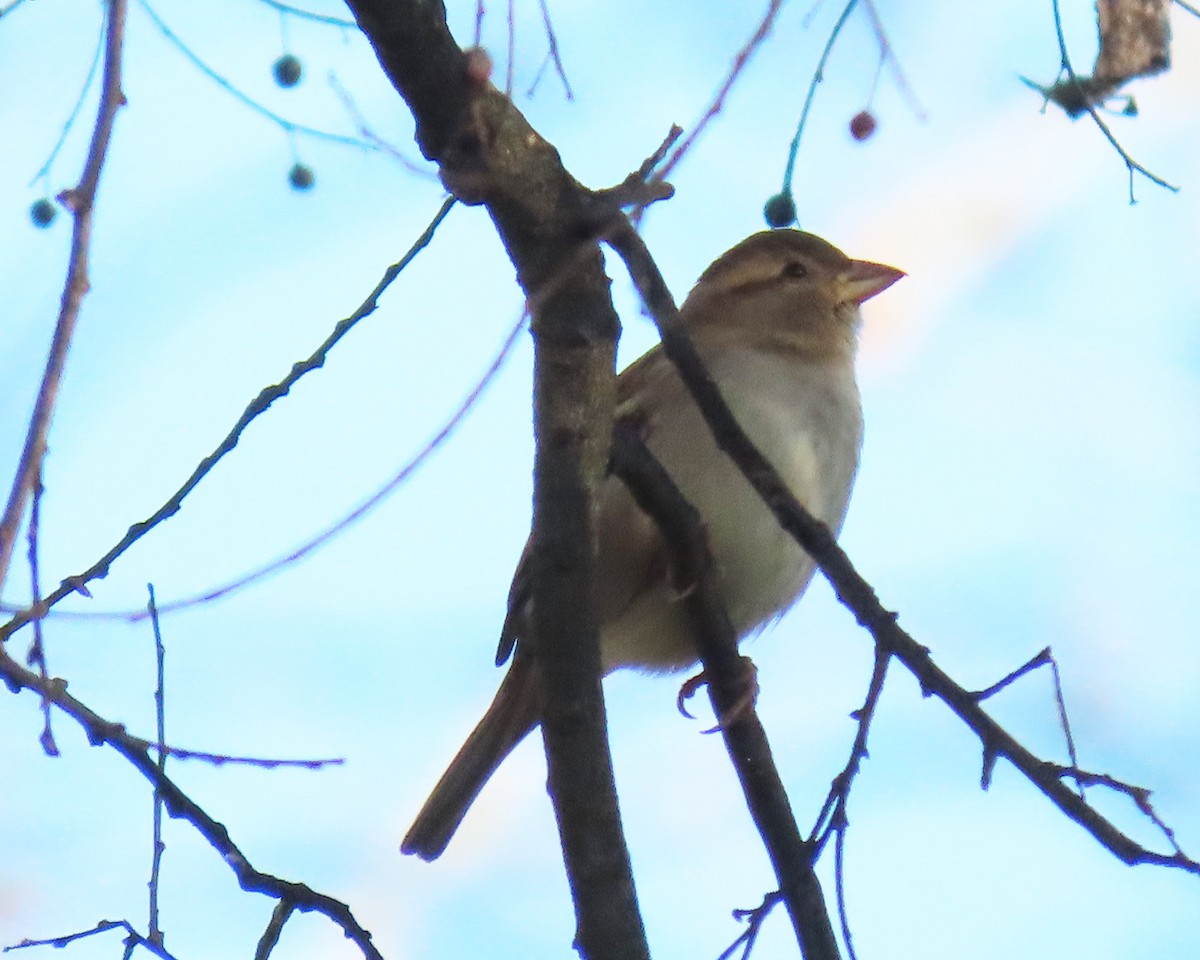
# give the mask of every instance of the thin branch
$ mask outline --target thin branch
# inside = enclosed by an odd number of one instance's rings
[[[1035,756],[989,716],[971,693],[959,685],[934,663],[927,650],[897,625],[897,615],[883,607],[871,586],[862,578],[826,526],[813,518],[801,505],[740,427],[686,336],[678,329],[675,303],[642,240],[631,227],[608,240],[625,261],[634,282],[661,335],[663,346],[706,420],[720,448],[727,453],[786,530],[815,561],[833,587],[840,602],[853,612],[858,622],[871,633],[878,648],[895,655],[917,677],[925,694],[939,697],[976,735],[983,745],[985,772],[998,756],[1006,758],[1070,819],[1074,820],[1120,860],[1130,865],[1144,863],[1175,867],[1200,876],[1200,864],[1180,853],[1165,855],[1148,850],[1121,831],[1059,780],[1056,766]]]
[[[1079,764],[1074,739],[1072,734],[1064,697],[1062,679],[1057,662],[1051,654],[1049,660],[1054,685],[1056,701],[1060,719],[1060,723],[1064,734],[1070,765],[1074,768],[1078,768]],[[1084,797],[1084,783],[1077,781],[1080,798]]]
[[[283,3],[278,0],[258,0],[262,3],[280,12],[297,18],[357,31],[359,26],[353,21],[332,16],[315,13]]]
[[[161,604],[156,607],[158,614],[174,613],[226,597],[292,565],[326,544],[372,512],[406,482],[452,434],[471,411],[510,355],[525,324],[526,317],[523,313],[506,337],[489,367],[446,421],[418,453],[381,487],[347,514],[332,523],[289,553],[221,585],[198,594]],[[77,616],[99,619],[119,619],[135,623],[148,615],[146,611],[109,611],[85,613]]]
[[[700,516],[645,445],[633,424],[619,422],[614,430],[611,452],[611,470],[622,480],[641,509],[656,522],[668,550],[675,589],[685,605],[693,639],[704,666],[704,675],[728,752],[743,789],[747,805],[767,851],[805,960],[835,960],[840,956],[820,885],[813,868],[813,847],[802,839],[765,733],[746,688],[754,667],[738,654],[736,636],[715,581],[713,562]]]
[[[4,947],[4,952],[13,951],[38,946],[50,946],[61,949],[73,942],[115,929],[126,930],[125,942],[127,946],[126,955],[128,957],[130,945],[141,946],[162,960],[175,960],[175,958],[158,943],[140,935],[127,920],[113,921],[104,920],[99,922],[94,928],[54,938],[36,940],[25,939],[14,945]]]
[[[39,550],[40,522],[40,507],[43,488],[40,468],[34,477],[30,513],[30,520],[27,533],[28,549],[28,560],[31,582],[31,595],[36,598],[40,595]],[[48,668],[43,631],[39,622],[34,624],[34,636],[25,661],[31,666],[36,666],[42,679],[48,679]],[[52,729],[50,703],[44,697],[41,703],[43,718],[43,728],[39,741],[45,753],[52,757],[59,756],[59,750],[55,742]]]
[[[1151,793],[1149,789],[1126,783],[1106,774],[1092,773],[1071,765],[1070,767],[1055,767],[1056,774],[1060,777],[1070,779],[1077,783],[1082,789],[1083,785],[1104,787],[1128,796],[1143,814],[1157,827],[1174,850],[1176,858],[1187,859],[1177,841],[1174,830],[1167,825],[1158,815],[1150,802]]]
[[[834,833],[842,834],[848,823],[846,809],[852,784],[860,769],[861,763],[868,755],[867,743],[870,725],[873,720],[882,691],[891,654],[877,646],[874,667],[863,706],[853,714],[858,719],[858,728],[848,761],[842,771],[833,779],[830,790],[809,836],[819,851],[823,849],[830,835]]]
[[[331,142],[373,150],[381,150],[380,146],[374,142],[360,138],[332,133],[288,120],[252,98],[239,89],[194,53],[187,45],[161,18],[149,4],[148,0],[137,0],[144,11],[167,40],[178,49],[181,54],[217,85],[243,104],[276,124],[288,134],[298,133]]]
[[[254,960],[267,960],[274,949],[277,945],[284,926],[295,910],[297,904],[285,898],[279,901],[273,911],[271,918],[256,947]]]
[[[777,890],[766,895],[758,907],[750,909],[733,909],[733,918],[746,922],[747,926],[734,942],[719,955],[717,960],[730,960],[740,945],[743,947],[741,955],[742,960],[747,960],[756,942],[765,920],[776,904],[780,902],[782,896]]]
[[[148,750],[181,760],[193,760],[218,766],[231,765],[250,766],[265,769],[287,768],[318,769],[328,766],[336,766],[344,764],[344,758],[297,759],[291,758],[274,758],[221,754],[187,749],[164,744],[130,735],[131,740]]]
[[[755,31],[736,56],[726,77],[706,111],[684,140],[675,150],[658,175],[658,179],[666,179],[708,124],[722,109],[726,98],[737,79],[752,57],[768,36],[781,9],[783,0],[769,0],[768,6]]]
[[[881,17],[874,0],[864,0],[864,7],[870,19],[872,28],[880,49],[880,65],[887,64],[890,68],[897,88],[908,102],[909,107],[918,120],[925,121],[927,116],[899,63],[899,61],[889,40]],[[879,79],[876,75],[876,85]]]
[[[31,185],[47,177],[51,167],[75,123],[94,81],[104,48],[106,32],[105,22],[102,18],[98,32],[95,52],[77,99],[61,129],[58,139],[52,148],[42,166],[30,181]]]
[[[1187,12],[1196,17],[1200,18],[1200,9],[1184,0],[1174,0],[1174,3]]]
[[[990,698],[1009,686],[1021,677],[1050,662],[1050,648],[1046,647],[1028,661],[983,690],[972,691],[972,695],[980,701]]]
[[[436,183],[438,178],[430,170],[405,156],[402,151],[374,131],[359,110],[351,94],[340,82],[334,74],[330,73],[328,80],[330,86],[341,101],[347,113],[355,124],[359,136],[373,143],[382,151],[390,156],[410,172]]]
[[[123,725],[106,720],[69,693],[63,680],[54,677],[45,682],[35,673],[21,666],[0,646],[0,676],[13,693],[27,689],[43,695],[81,726],[93,746],[108,745],[133,765],[160,794],[169,815],[189,822],[230,868],[244,890],[294,902],[299,910],[319,912],[335,923],[369,960],[383,960],[372,942],[371,934],[360,924],[346,904],[313,890],[305,884],[288,881],[257,870],[236,845],[223,825],[215,820],[159,769],[159,764],[151,755],[152,744],[129,735]],[[161,956],[166,955],[153,945],[149,949]]]
[[[277,384],[264,388],[247,407],[224,440],[200,462],[185,483],[150,517],[130,527],[123,538],[104,555],[83,572],[64,580],[58,588],[42,600],[36,600],[31,608],[19,613],[0,629],[0,643],[30,620],[45,616],[46,612],[65,597],[76,591],[86,594],[86,583],[106,576],[113,561],[158,524],[178,511],[184,499],[221,459],[235,448],[246,428],[277,400],[285,396],[302,376],[323,366],[329,351],[361,320],[378,309],[378,299],[400,273],[431,240],[435,231],[456,201],[448,197],[433,219],[401,259],[387,268],[379,282],[355,312],[338,323],[328,337],[307,359],[294,364],[289,374]]]
[[[200,594],[163,604],[158,611],[170,612],[205,603],[227,596],[294,564],[336,537],[369,514],[405,483],[451,435],[474,407],[510,355],[525,324],[523,313],[505,339],[490,366],[443,425],[417,454],[381,487],[351,511],[331,524],[293,551],[227,583]],[[139,619],[143,613],[128,619]]]
[[[515,0],[507,0],[507,12],[506,16],[507,34],[505,96],[511,99],[514,87],[515,34]]]
[[[848,0],[832,29],[820,56],[809,85],[795,133],[790,145],[783,180],[782,193],[791,197],[794,171],[802,134],[806,126],[809,113],[815,98],[816,89],[823,80],[823,72],[833,48],[841,32],[859,0]]]
[[[167,756],[165,726],[165,651],[160,628],[153,584],[148,584],[148,610],[150,615],[155,646],[156,671],[155,706],[158,762],[157,769],[160,780],[165,775]],[[152,861],[149,887],[149,918],[148,937],[160,945],[163,941],[163,934],[159,926],[158,896],[161,861],[165,848],[162,838],[162,816],[163,804],[160,786],[156,780],[153,794]]]
[[[844,828],[838,830],[835,842],[835,891],[839,922],[843,939],[847,949],[849,960],[857,960],[857,954],[854,948],[852,935],[850,927],[846,903],[844,857],[847,832]]]
[[[1178,192],[1179,188],[1155,174],[1133,159],[1129,153],[1125,150],[1100,116],[1090,98],[1084,96],[1080,98],[1082,106],[1111,145],[1119,154],[1126,166],[1129,174],[1129,196],[1131,205],[1137,203],[1134,191],[1134,174],[1139,173],[1154,183],[1173,192]],[[1061,59],[1061,68],[1067,73],[1072,90],[1083,91],[1083,86],[1072,65],[1068,53],[1062,22],[1059,0],[1052,0],[1052,4],[1056,33]]]
[[[548,55],[554,64],[557,73],[564,88],[566,98],[569,102],[574,100],[574,96],[562,62],[555,33],[546,0],[539,0],[540,8],[542,15],[549,48]],[[529,93],[532,94],[533,90],[531,86]]]
[[[121,63],[127,0],[109,0],[107,17],[104,73],[96,123],[81,178],[77,187],[62,194],[60,198],[75,216],[69,260],[59,313],[47,361],[10,494],[0,521],[0,590],[5,582],[22,516],[45,455],[46,443],[69,348],[84,296],[89,288],[88,259],[95,199],[117,112],[124,102],[121,86]]]

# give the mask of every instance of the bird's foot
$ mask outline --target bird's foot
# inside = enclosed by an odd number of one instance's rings
[[[749,657],[741,655],[738,674],[735,681],[738,688],[738,695],[732,706],[721,714],[716,725],[701,732],[709,734],[726,728],[751,714],[755,705],[760,687],[757,681],[757,668]],[[692,698],[702,686],[708,685],[709,679],[707,671],[703,671],[687,679],[681,686],[677,699],[677,708],[682,715],[690,719],[696,719],[686,708],[686,702]]]

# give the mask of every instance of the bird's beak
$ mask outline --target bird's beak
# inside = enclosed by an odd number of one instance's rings
[[[852,260],[848,269],[839,274],[837,279],[841,294],[839,301],[861,304],[886,289],[906,274],[897,268],[873,262],[860,260]]]

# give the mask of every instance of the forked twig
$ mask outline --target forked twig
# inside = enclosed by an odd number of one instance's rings
[[[127,760],[159,793],[169,815],[189,822],[235,874],[242,889],[295,903],[299,910],[320,912],[338,926],[368,960],[383,960],[369,933],[356,919],[347,904],[314,890],[303,883],[292,882],[257,870],[233,841],[227,829],[210,815],[159,768],[159,763],[151,754],[155,745],[129,735],[121,724],[106,720],[68,692],[64,681],[54,678],[44,681],[34,672],[23,667],[9,656],[4,646],[0,644],[0,677],[13,693],[26,689],[42,695],[81,726],[93,746],[107,745]],[[157,946],[157,956],[167,957]]]
[[[1173,192],[1179,192],[1179,187],[1168,182],[1133,159],[1120,143],[1100,115],[1089,97],[1080,97],[1080,105],[1087,112],[1103,135],[1117,152],[1127,167],[1129,178],[1129,194],[1130,204],[1136,203],[1134,188],[1134,173],[1139,173],[1155,184]],[[1082,90],[1082,83],[1071,63],[1067,48],[1062,21],[1059,0],[1052,0],[1056,34],[1061,58],[1061,70],[1066,72],[1071,87],[1076,90]]]

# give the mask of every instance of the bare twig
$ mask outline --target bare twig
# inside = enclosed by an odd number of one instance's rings
[[[124,101],[121,85],[121,63],[127,0],[110,0],[105,31],[105,64],[98,114],[81,179],[75,188],[64,192],[60,198],[75,216],[69,261],[58,318],[43,376],[13,483],[0,523],[0,590],[5,582],[22,516],[45,455],[47,436],[64,370],[66,358],[84,296],[89,288],[88,257],[95,199],[117,112]]]
[[[106,29],[103,17],[98,28],[95,51],[85,79],[82,85],[77,99],[61,129],[58,139],[52,148],[42,166],[31,180],[31,184],[48,177],[50,169],[75,123],[90,90],[100,63],[105,44]]]
[[[1074,768],[1078,768],[1079,764],[1074,739],[1072,734],[1064,697],[1062,679],[1058,665],[1052,654],[1049,655],[1049,662],[1053,679],[1057,706],[1066,744],[1070,765]],[[1084,783],[1077,780],[1080,798],[1084,797]]]
[[[815,98],[816,89],[823,80],[824,69],[834,46],[841,32],[859,0],[848,0],[830,32],[815,69],[808,88],[795,133],[790,145],[783,180],[782,194],[791,197],[795,165],[802,135],[807,123],[808,116]]]
[[[243,92],[198,56],[162,19],[146,0],[138,0],[141,7],[165,38],[190,62],[211,80],[241,103],[273,122],[288,134],[296,133],[331,142],[373,150],[382,149],[377,143],[365,139],[333,133],[288,120]],[[346,22],[349,27],[357,26]]]
[[[1080,94],[1077,105],[1088,113],[1100,131],[1119,155],[1127,167],[1129,178],[1129,192],[1130,204],[1137,203],[1134,191],[1134,181],[1135,173],[1139,173],[1154,183],[1173,192],[1178,192],[1179,188],[1155,174],[1133,159],[1116,138],[1099,114],[1090,96]],[[1067,74],[1070,90],[1080,92],[1085,89],[1084,82],[1076,73],[1069,57],[1062,22],[1059,0],[1052,0],[1056,34],[1061,58],[1061,70]]]
[[[163,934],[159,924],[158,898],[161,861],[165,848],[162,838],[162,816],[163,804],[159,782],[164,777],[167,758],[165,727],[165,651],[160,628],[153,584],[148,584],[148,610],[150,615],[155,646],[156,672],[155,705],[157,744],[157,768],[159,779],[155,781],[153,798],[152,855],[151,873],[149,883],[149,920],[148,937],[160,945],[163,941]]]
[[[129,956],[130,946],[141,946],[162,960],[176,960],[173,956],[163,948],[161,944],[139,934],[127,920],[114,921],[102,920],[94,928],[54,938],[36,940],[32,939],[25,939],[18,943],[4,948],[4,952],[38,946],[51,946],[57,948],[62,948],[73,942],[115,929],[126,930],[125,942],[127,947],[126,956]]]
[[[372,512],[407,481],[451,435],[471,411],[510,355],[525,324],[526,315],[522,314],[505,339],[491,364],[460,404],[420,451],[401,467],[395,475],[352,510],[288,553],[232,580],[198,594],[158,605],[157,614],[172,613],[226,597],[292,565],[326,544]],[[147,611],[112,611],[87,615],[94,618],[119,619],[135,622],[148,616]]]
[[[270,920],[261,937],[256,947],[254,960],[267,960],[278,942],[284,926],[295,910],[296,904],[287,898],[283,898],[277,903]]]
[[[867,743],[869,731],[882,691],[891,654],[877,646],[873,671],[864,704],[854,715],[858,722],[858,728],[848,761],[843,769],[834,779],[826,799],[809,836],[819,851],[823,849],[831,833],[843,833],[848,823],[846,812],[850,790],[863,760],[868,756]]]
[[[766,894],[760,906],[750,909],[734,909],[733,914],[734,918],[747,923],[747,927],[732,944],[721,953],[716,960],[730,960],[739,947],[743,947],[741,954],[742,960],[747,960],[756,942],[765,920],[773,908],[781,899],[781,894],[777,891]]]
[[[192,750],[159,743],[130,735],[130,740],[156,753],[161,753],[179,760],[193,760],[219,766],[229,765],[250,766],[265,769],[286,768],[319,769],[329,766],[336,766],[344,764],[344,758],[319,758],[309,759],[275,758],[231,755]]]
[[[34,477],[30,513],[30,520],[27,533],[28,549],[28,561],[31,579],[31,595],[36,598],[40,595],[39,550],[40,508],[43,489],[40,468]],[[37,668],[42,679],[48,679],[48,669],[43,631],[39,622],[34,625],[34,637],[26,658],[28,664]],[[53,757],[59,755],[59,750],[54,739],[51,722],[50,702],[43,697],[41,704],[43,719],[43,728],[39,741],[45,753]]]
[[[163,604],[159,612],[174,612],[184,608],[209,602],[227,596],[294,564],[330,541],[369,514],[405,483],[449,437],[473,408],[499,371],[510,354],[526,322],[523,313],[505,339],[490,366],[444,424],[415,456],[381,487],[351,511],[287,554],[227,583],[197,595]]]
[[[1051,658],[1049,646],[1038,652],[1032,658],[985,689],[971,692],[973,697],[980,701],[990,698],[1009,686],[1021,677],[1050,662]]]
[[[542,15],[548,43],[548,57],[553,62],[556,71],[564,88],[566,98],[569,102],[574,100],[573,92],[566,74],[561,58],[555,33],[546,0],[539,0],[540,8]],[[531,96],[537,80],[528,92]]]
[[[81,726],[93,746],[108,745],[133,765],[159,793],[169,815],[187,821],[196,829],[234,873],[242,889],[295,903],[299,910],[320,912],[338,926],[368,960],[383,960],[367,930],[361,926],[346,904],[314,890],[304,884],[284,880],[256,869],[232,840],[227,829],[213,818],[159,769],[159,763],[150,755],[155,744],[130,736],[122,725],[105,719],[69,693],[63,680],[54,678],[44,681],[35,673],[21,666],[0,646],[0,677],[14,694],[26,688],[44,696]],[[151,947],[158,956],[167,957],[156,944]]]
[[[971,692],[978,701],[990,698],[1023,676],[1042,666],[1049,666],[1051,670],[1057,708],[1065,740],[1071,768],[1078,768],[1078,760],[1065,703],[1059,669],[1050,648],[1046,647],[1024,664],[982,691]],[[1084,785],[1078,782],[1079,797],[1084,798]]]
[[[323,366],[329,352],[357,323],[377,310],[379,298],[401,272],[430,241],[434,233],[455,202],[453,198],[448,198],[433,219],[402,258],[387,268],[379,282],[355,312],[338,323],[328,337],[308,358],[293,365],[289,374],[277,384],[264,388],[243,412],[229,433],[215,449],[199,463],[187,481],[160,507],[148,518],[131,526],[120,541],[82,573],[68,578],[51,594],[15,616],[0,629],[0,642],[31,620],[45,616],[45,612],[74,591],[86,592],[86,584],[92,580],[106,576],[113,561],[158,524],[178,511],[184,499],[224,456],[235,448],[246,428],[277,400],[285,396],[302,376]]]
[[[342,18],[307,11],[276,0],[258,0],[266,5],[284,14],[298,18],[350,30],[359,30],[358,25],[353,21]]]
[[[868,15],[880,52],[880,65],[886,64],[891,68],[892,76],[897,88],[907,101],[910,109],[918,120],[925,121],[927,116],[904,72],[889,40],[881,17],[874,0],[864,0],[864,8]]]
[[[847,949],[849,960],[857,960],[857,955],[853,945],[853,940],[849,922],[846,902],[844,856],[847,831],[844,824],[843,828],[838,830],[835,841],[835,893],[840,927],[843,939]]]
[[[351,94],[340,82],[334,74],[330,73],[328,80],[330,86],[338,97],[357,128],[359,136],[374,143],[381,151],[386,153],[410,172],[430,181],[437,181],[437,177],[427,168],[405,156],[402,151],[374,131],[359,110]]]
[[[505,96],[511,99],[514,87],[515,34],[515,0],[507,0],[507,12],[506,16],[507,36]]]
[[[722,109],[726,98],[737,79],[752,57],[768,36],[782,6],[782,0],[769,0],[768,6],[752,35],[736,56],[727,75],[707,109],[684,140],[675,150],[658,175],[658,179],[666,179],[708,124]]]
[[[1128,796],[1142,813],[1156,826],[1174,850],[1176,860],[1189,862],[1176,840],[1175,832],[1158,815],[1150,802],[1151,790],[1130,784],[1108,775],[1086,771],[1074,766],[1064,767],[1053,765],[1056,776],[1072,780],[1080,786],[1100,786]]]

